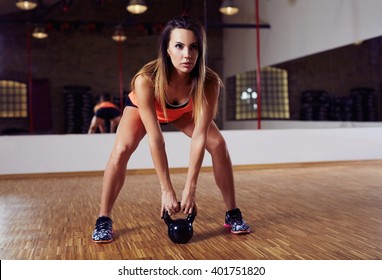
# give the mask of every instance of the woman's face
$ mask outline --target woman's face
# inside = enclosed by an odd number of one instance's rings
[[[190,73],[194,67],[198,58],[199,50],[196,37],[193,31],[186,29],[177,28],[171,31],[167,52],[170,57],[172,63],[176,70],[181,73]]]

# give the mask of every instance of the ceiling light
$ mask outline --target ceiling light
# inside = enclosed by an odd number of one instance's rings
[[[37,4],[35,0],[31,1],[18,0],[16,3],[16,6],[21,9],[24,10],[31,10],[37,7]]]
[[[147,9],[148,8],[144,0],[130,0],[129,5],[128,3],[127,10],[131,13],[136,14],[140,14],[144,13]]]
[[[48,37],[48,35],[45,31],[44,27],[40,26],[36,26],[38,27],[35,27],[33,31],[32,36],[37,39],[44,39]]]
[[[219,10],[220,10],[220,12],[226,15],[233,15],[237,13],[238,13],[239,10],[237,6],[233,4],[233,1],[231,0],[223,0],[222,4]]]
[[[118,25],[115,29],[115,31],[112,37],[113,40],[117,42],[122,42],[126,40],[127,38],[127,37],[124,33],[123,29],[121,25]]]

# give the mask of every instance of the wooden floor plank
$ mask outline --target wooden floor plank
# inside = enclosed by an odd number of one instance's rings
[[[102,175],[98,174],[86,176],[57,176],[25,178],[0,178],[0,259],[24,259],[28,260],[65,259],[274,259],[382,259],[382,161],[362,162],[349,164],[297,166],[292,168],[282,167],[271,169],[248,169],[235,171],[237,203],[253,230],[251,234],[238,236],[227,233],[222,226],[225,210],[220,193],[215,185],[213,174],[209,171],[201,173],[197,193],[198,214],[194,223],[194,236],[190,243],[183,245],[175,245],[167,238],[167,226],[159,217],[160,201],[160,188],[155,174],[129,174],[113,211],[115,242],[99,246],[90,240],[99,205]],[[185,179],[185,173],[175,172],[172,177],[179,199]]]

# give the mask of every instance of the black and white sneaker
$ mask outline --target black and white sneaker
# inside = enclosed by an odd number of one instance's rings
[[[96,243],[108,243],[113,241],[113,236],[112,225],[113,221],[108,217],[104,216],[102,216],[97,219],[94,230],[92,236],[92,240]]]
[[[250,232],[250,228],[248,224],[243,220],[241,212],[239,208],[234,209],[226,212],[224,227],[230,229],[231,233],[236,234],[243,234],[248,233]]]

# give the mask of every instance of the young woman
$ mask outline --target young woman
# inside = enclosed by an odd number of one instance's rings
[[[161,217],[166,210],[171,215],[180,211],[185,214],[190,214],[195,206],[195,196],[197,181],[206,149],[212,155],[213,170],[216,182],[222,194],[227,209],[224,226],[230,228],[232,233],[238,234],[250,232],[249,226],[244,222],[240,211],[236,205],[232,165],[225,141],[213,120],[216,113],[221,81],[217,74],[205,66],[206,48],[206,38],[204,29],[199,22],[187,16],[178,16],[166,24],[160,38],[159,54],[157,59],[145,65],[134,77],[131,84],[132,90],[117,131],[115,142],[104,174],[101,199],[101,207],[92,237],[94,242],[101,243],[111,242],[113,238],[111,214],[113,205],[124,183],[128,160],[137,147],[142,138],[147,134],[152,158],[162,192],[162,204],[160,212]],[[164,139],[159,123],[170,123],[191,138],[190,156],[186,182],[182,195],[180,207],[170,177]]]

